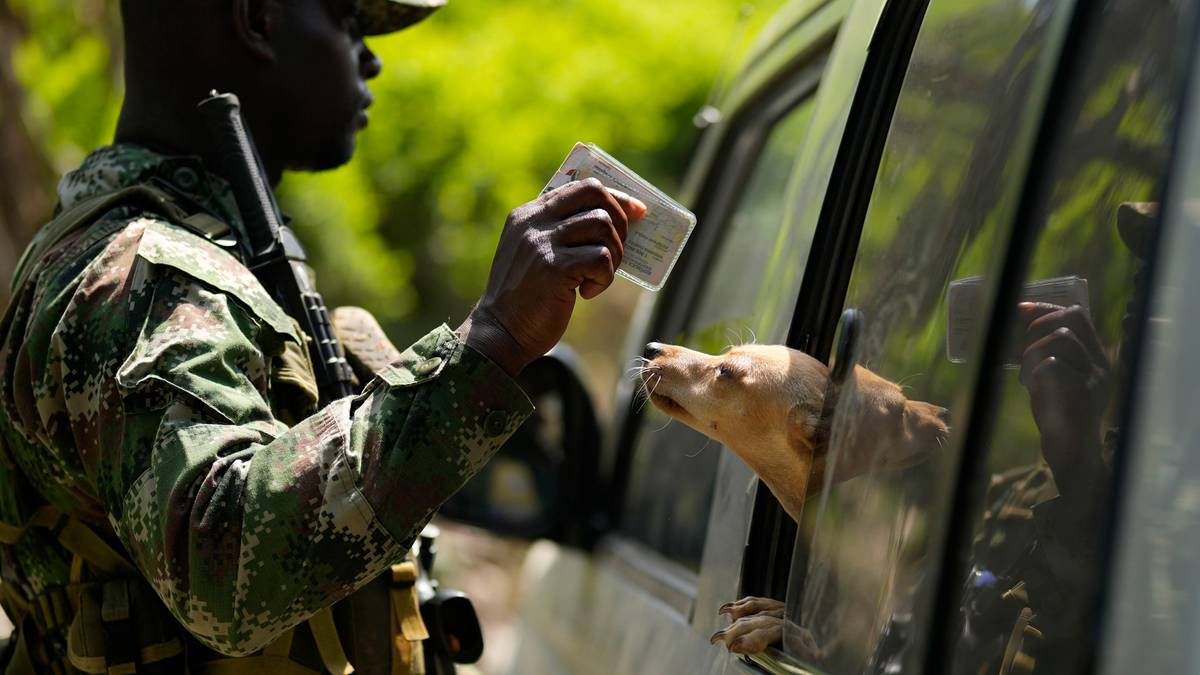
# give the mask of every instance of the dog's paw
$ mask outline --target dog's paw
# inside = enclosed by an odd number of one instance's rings
[[[728,615],[734,621],[744,617],[756,614],[767,614],[779,618],[783,617],[785,606],[783,602],[770,598],[762,598],[749,596],[735,602],[727,603],[718,609],[718,613]]]
[[[718,612],[730,616],[733,622],[730,626],[713,634],[710,638],[710,644],[723,643],[730,652],[738,654],[750,654],[763,651],[769,646],[782,640],[785,606],[783,602],[768,598],[747,597],[735,602],[724,604]]]

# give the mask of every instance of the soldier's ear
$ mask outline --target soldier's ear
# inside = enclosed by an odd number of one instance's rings
[[[232,0],[232,19],[235,34],[240,43],[256,58],[273,62],[277,57],[272,41],[277,18],[277,4],[271,0]]]

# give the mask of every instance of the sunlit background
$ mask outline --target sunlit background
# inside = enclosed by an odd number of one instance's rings
[[[377,100],[354,162],[336,172],[289,176],[280,190],[281,204],[308,245],[323,293],[331,305],[354,304],[373,310],[401,348],[439,322],[460,322],[482,289],[501,225],[509,209],[536,196],[575,141],[593,141],[668,193],[675,193],[699,133],[692,119],[744,54],[749,40],[783,0],[742,3],[725,0],[527,0],[504,2],[452,0],[451,5],[417,28],[369,42],[385,62],[382,76],[371,85]],[[119,19],[116,0],[0,0],[0,277],[7,280],[24,245],[53,210],[56,177],[75,167],[92,148],[110,142],[122,93]],[[524,546],[458,530],[444,540],[439,572],[447,584],[473,593],[484,615],[489,645],[481,670],[496,673],[510,656],[513,643],[511,612],[521,593],[515,581]],[[580,306],[566,340],[581,353],[600,413],[608,415],[611,387],[625,367],[619,352],[628,318],[643,290],[620,280],[604,297]],[[8,287],[0,283],[0,307],[8,302]]]

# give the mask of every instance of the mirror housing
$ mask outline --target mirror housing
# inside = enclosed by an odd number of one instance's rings
[[[599,480],[600,431],[592,401],[583,383],[581,361],[571,348],[561,344],[526,367],[516,380],[537,408],[527,421],[515,432],[489,463],[440,509],[440,516],[489,530],[495,533],[527,539],[546,538],[573,545],[586,546],[590,540],[593,503]]]

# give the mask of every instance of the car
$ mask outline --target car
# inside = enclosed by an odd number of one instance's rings
[[[1200,98],[1196,74],[1197,0],[798,0],[782,8],[710,111],[682,193],[700,223],[666,287],[633,313],[621,359],[634,359],[648,341],[672,342],[712,354],[740,341],[785,344],[825,363],[861,366],[902,386],[907,396],[949,408],[950,440],[918,465],[814,485],[797,523],[740,458],[643,403],[632,379],[611,391],[590,384],[568,349],[560,348],[522,376],[540,411],[443,513],[455,519],[535,540],[526,565],[517,673],[1190,673],[1200,615],[1195,570],[1200,555],[1200,465],[1194,395],[1200,376],[1200,319],[1194,292],[1200,285]],[[773,632],[765,650],[739,654],[721,607],[745,597],[772,599],[784,611],[758,617]],[[864,419],[861,402],[829,395],[827,462],[835,462]],[[593,402],[609,396],[616,414],[600,417]]]

